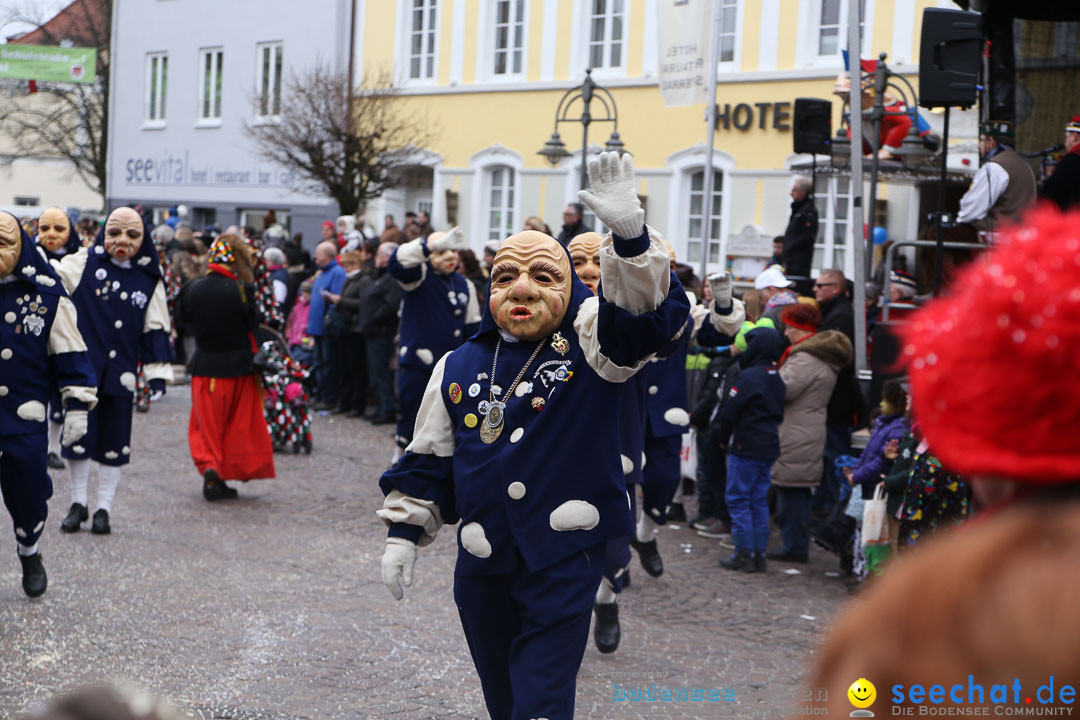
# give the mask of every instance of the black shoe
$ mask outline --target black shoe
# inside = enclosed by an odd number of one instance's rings
[[[770,560],[789,563],[799,563],[804,564],[808,562],[808,554],[791,553],[786,551],[775,551],[766,553],[766,557]]]
[[[634,536],[630,541],[631,546],[638,552],[640,562],[642,566],[649,575],[653,577],[658,577],[663,574],[663,563],[658,550],[656,539],[648,542],[638,542]]]
[[[89,517],[87,507],[79,503],[73,503],[70,507],[69,512],[62,522],[60,528],[62,532],[69,533],[73,533],[80,530],[81,522],[86,521]]]
[[[594,642],[599,652],[606,654],[613,653],[618,648],[621,637],[621,632],[618,617],[618,607],[616,603],[595,603],[594,608],[596,616],[596,622],[594,628]]]
[[[48,455],[48,467],[52,469],[62,469],[66,466],[63,461],[57,453],[51,452]]]
[[[350,408],[338,406],[334,408],[330,411],[330,414],[335,415],[339,415],[346,414],[352,412]]]
[[[683,503],[679,502],[680,503],[672,503],[669,508],[667,514],[668,521],[681,522],[686,522],[687,517]]]
[[[238,497],[238,491],[234,488],[229,486],[223,481],[220,483],[221,487],[221,499],[234,499]]]
[[[355,409],[346,413],[345,416],[347,418],[363,418],[365,415],[362,410]]]
[[[742,550],[727,558],[720,560],[719,565],[726,569],[747,572],[753,572],[754,562],[749,552]]]
[[[91,531],[92,533],[102,535],[111,533],[111,528],[109,520],[109,513],[104,509],[98,509],[93,516]]]
[[[370,420],[372,425],[381,425],[392,424],[397,422],[396,418],[392,416],[376,416]]]
[[[223,491],[224,485],[221,481],[217,471],[213,469],[207,469],[203,475],[203,492],[204,498],[208,501],[215,501],[224,498]]]
[[[22,584],[23,590],[28,597],[34,598],[39,597],[45,593],[47,586],[47,575],[39,552],[29,556],[19,556],[23,571]]]
[[[745,572],[752,573],[762,573],[766,572],[766,559],[763,553],[754,553],[751,567],[745,570]]]

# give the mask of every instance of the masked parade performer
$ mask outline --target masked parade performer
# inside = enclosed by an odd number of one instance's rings
[[[82,442],[63,447],[72,493],[72,504],[60,530],[75,533],[88,517],[87,490],[91,458],[99,464],[98,508],[93,516],[92,533],[108,534],[111,530],[109,517],[122,466],[129,462],[134,390],[140,362],[154,394],[164,394],[166,381],[172,379],[169,339],[170,324],[165,288],[155,248],[141,217],[131,208],[123,207],[112,210],[92,246],[53,263],[78,311],[79,330],[84,337],[98,384],[98,404],[89,416],[88,432]]]
[[[608,542],[605,549],[604,576],[596,595],[594,641],[600,653],[615,652],[622,638],[616,597],[627,583],[631,543],[639,552],[643,565],[651,575],[658,576],[664,570],[654,537],[655,527],[666,523],[666,513],[679,480],[681,437],[687,425],[678,411],[686,413],[687,395],[684,371],[688,344],[695,337],[713,344],[727,343],[746,317],[741,301],[731,299],[731,280],[727,272],[709,278],[721,299],[723,314],[697,304],[692,295],[687,293],[691,308],[687,331],[650,361],[645,370],[624,384],[620,395],[619,428],[620,459],[630,498],[632,515],[637,519],[636,486],[641,485],[645,511],[634,529],[647,539],[623,537]],[[593,293],[600,293],[600,250],[603,237],[592,231],[573,237],[568,248],[576,273]],[[674,250],[664,241],[673,268],[675,263]]]
[[[87,429],[87,414],[96,404],[95,378],[77,323],[76,309],[42,252],[35,247],[14,216],[0,212],[0,438],[0,490],[13,521],[18,555],[22,564],[24,593],[33,598],[42,595],[47,588],[47,577],[37,545],[47,516],[47,502],[53,491],[47,468],[46,404],[56,390],[66,410],[61,441],[66,447],[82,438]]]
[[[203,480],[203,496],[210,501],[237,497],[237,490],[226,485],[225,481],[275,477],[272,444],[263,408],[261,380],[253,371],[252,362],[257,350],[254,334],[258,321],[256,293],[251,266],[256,250],[236,235],[221,235],[211,245],[207,275],[184,284],[178,303],[178,316],[196,338],[196,349],[190,364],[192,403],[188,435],[192,458]]]
[[[456,227],[447,232],[434,232],[426,239],[418,238],[399,247],[390,258],[388,269],[404,290],[401,320],[398,365],[398,388],[401,412],[396,435],[399,450],[395,457],[412,441],[417,413],[435,363],[446,353],[457,348],[475,332],[480,319],[480,308],[474,285],[456,270],[459,263],[458,250],[468,248],[463,231]]]
[[[48,260],[58,260],[66,255],[74,253],[81,247],[81,241],[68,215],[61,209],[53,207],[47,209],[39,216],[36,239],[37,245],[43,249]],[[63,408],[59,394],[54,392],[49,401],[48,450],[48,466],[54,469],[61,469],[65,466],[60,458],[60,438],[63,419]]]
[[[379,484],[387,496],[379,515],[391,528],[382,562],[383,581],[396,599],[412,581],[417,544],[431,544],[441,524],[460,522],[454,596],[491,718],[572,718],[576,677],[587,641],[593,603],[602,575],[605,543],[631,534],[633,528],[619,452],[618,419],[620,386],[682,330],[688,311],[685,293],[668,268],[667,255],[645,229],[630,157],[605,152],[589,166],[593,194],[583,191],[579,196],[614,233],[601,250],[605,296],[596,298],[576,276],[566,250],[553,237],[531,230],[507,238],[496,254],[489,301],[478,334],[438,361],[425,391],[412,444],[400,462],[384,474]]]

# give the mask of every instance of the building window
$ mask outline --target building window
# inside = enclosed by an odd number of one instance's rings
[[[280,115],[283,56],[283,47],[281,43],[258,44],[257,58],[258,116],[266,119],[275,118]]]
[[[200,69],[201,75],[201,86],[199,100],[199,119],[204,120],[221,120],[222,90],[223,50],[219,48],[202,50],[201,55]]]
[[[165,53],[156,53],[147,55],[146,122],[152,124],[163,124],[166,118],[166,97],[168,58]]]
[[[522,74],[523,58],[525,11],[525,0],[496,0],[495,7],[494,40],[494,62],[493,71],[494,75]]]
[[[589,39],[589,68],[621,68],[623,64],[623,53],[625,20],[624,15],[625,0],[591,0],[591,11],[589,21],[590,34]]]
[[[514,222],[514,196],[515,172],[513,168],[505,166],[496,166],[488,170],[489,184],[488,227],[488,240],[501,240],[513,233],[515,229]]]
[[[845,34],[849,9],[849,0],[820,0],[820,10],[818,18],[817,54],[822,57],[838,55],[841,49],[847,47]],[[860,46],[864,41],[864,32],[866,17],[866,0],[860,0]]]
[[[721,29],[719,37],[720,41],[720,62],[734,62],[736,55],[737,25],[738,11],[738,0],[721,0]]]
[[[409,79],[430,79],[434,77],[435,46],[437,11],[437,0],[412,0],[409,42]]]
[[[850,224],[851,203],[850,178],[837,177],[829,178],[818,177],[815,189],[815,201],[819,214],[819,233],[815,247],[813,266],[820,269],[831,268],[845,268]]]
[[[689,207],[687,233],[687,263],[700,263],[703,234],[705,183],[704,169],[691,173],[690,180]],[[710,220],[708,264],[720,263],[721,221],[723,174],[720,170],[714,170]]]

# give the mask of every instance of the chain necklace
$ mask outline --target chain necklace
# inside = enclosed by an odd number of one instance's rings
[[[505,393],[500,393],[504,400],[497,400],[494,395],[496,372],[497,364],[502,341],[500,336],[496,347],[491,374],[491,384],[489,388],[489,401],[485,418],[480,427],[480,439],[486,444],[491,444],[500,436],[503,429],[506,405],[522,378],[545,344],[546,340],[538,343],[532,354],[512,384]]]

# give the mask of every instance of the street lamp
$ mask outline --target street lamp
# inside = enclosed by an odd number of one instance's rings
[[[605,149],[623,154],[626,148],[617,131],[617,109],[611,93],[606,89],[598,85],[591,79],[591,68],[586,70],[586,78],[582,84],[567,91],[560,100],[555,115],[555,126],[551,137],[537,154],[543,155],[552,166],[558,166],[563,159],[571,155],[567,150],[558,133],[559,123],[570,122],[580,123],[583,127],[582,161],[580,189],[584,190],[587,186],[587,172],[588,132],[590,124],[596,122],[609,122],[613,124],[613,131],[609,139],[605,144]],[[591,107],[594,100],[602,107],[602,114],[594,116]],[[571,112],[578,100],[582,103],[580,111],[576,116]]]

